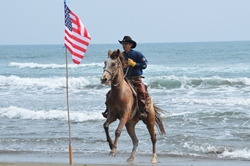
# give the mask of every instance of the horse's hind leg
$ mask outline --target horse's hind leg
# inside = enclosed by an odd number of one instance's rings
[[[156,157],[157,159],[156,150],[156,134],[154,126],[155,124],[155,117],[154,108],[151,107],[150,109],[151,109],[146,120],[144,122],[147,126],[147,128],[149,132],[151,139],[152,144],[153,156],[151,160],[152,163],[156,163],[157,162]]]
[[[148,125],[147,123],[147,127],[151,137],[152,147],[153,152],[153,156],[151,160],[152,163],[156,163],[157,162],[156,157],[157,159],[156,150],[156,135],[154,127],[154,124],[151,122],[150,121]]]
[[[133,162],[135,157],[136,150],[138,146],[138,141],[137,137],[135,133],[135,123],[127,123],[126,126],[127,131],[132,140],[133,144],[133,148],[129,158],[128,157],[127,162]]]

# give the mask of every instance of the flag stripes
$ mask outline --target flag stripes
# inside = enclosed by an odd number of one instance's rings
[[[89,44],[91,40],[91,38],[87,30],[77,15],[72,12],[68,7],[64,1],[65,19],[65,29],[64,44],[69,51],[72,55],[72,61],[76,64],[80,64],[81,61],[84,57],[84,55]]]

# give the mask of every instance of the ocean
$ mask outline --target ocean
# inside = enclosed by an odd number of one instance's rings
[[[166,135],[162,137],[157,131],[157,152],[159,160],[167,156],[214,159],[250,160],[250,59],[250,41],[238,41],[236,42],[208,42],[186,43],[139,43],[135,50],[141,51],[148,60],[148,66],[144,73],[144,83],[148,86],[148,90],[155,104],[165,111],[163,117]],[[0,132],[0,156],[6,154],[39,154],[38,156],[67,155],[69,142],[66,97],[66,85],[65,48],[61,45],[1,45],[0,50]],[[110,151],[103,128],[104,119],[101,114],[105,109],[105,95],[111,87],[100,84],[100,79],[108,50],[122,49],[120,44],[90,44],[80,65],[73,64],[69,53],[69,102],[73,153],[80,156],[101,154],[107,156]],[[137,136],[140,141],[137,152],[137,156],[152,155],[151,141],[145,125],[140,121],[136,127]],[[129,157],[132,147],[132,142],[124,128],[118,143],[117,156],[122,155]],[[109,126],[111,135],[114,139],[114,132],[118,124],[117,120]]]

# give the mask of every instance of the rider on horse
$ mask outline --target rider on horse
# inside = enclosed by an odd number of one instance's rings
[[[118,40],[120,44],[122,44],[124,50],[123,53],[124,56],[127,61],[128,65],[128,71],[126,67],[123,72],[126,73],[126,78],[130,80],[130,81],[136,89],[138,98],[139,114],[139,119],[145,119],[147,116],[147,110],[146,110],[149,98],[149,94],[148,94],[146,85],[143,83],[141,78],[145,78],[141,75],[143,74],[143,69],[146,69],[147,65],[147,61],[143,54],[141,52],[133,50],[132,48],[135,48],[137,44],[136,43],[130,36],[124,36],[123,40],[122,41]],[[108,110],[107,108],[104,113],[102,113],[105,118],[107,118]],[[109,95],[109,91],[107,94],[107,99]]]

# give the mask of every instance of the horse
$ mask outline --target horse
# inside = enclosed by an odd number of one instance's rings
[[[132,88],[129,82],[126,78],[123,70],[127,65],[124,57],[122,52],[118,49],[113,52],[109,50],[108,53],[108,57],[104,63],[103,73],[100,79],[102,84],[109,85],[111,84],[111,88],[110,93],[106,101],[108,112],[107,119],[103,125],[106,135],[107,141],[111,150],[109,156],[115,157],[119,138],[122,130],[125,125],[128,134],[132,140],[133,145],[132,152],[126,162],[133,162],[135,158],[136,150],[138,146],[138,139],[135,132],[135,126],[140,120],[137,114],[138,108],[136,98]],[[154,126],[156,126],[159,131],[160,135],[165,135],[165,131],[162,119],[161,114],[165,112],[154,104],[151,97],[149,103],[147,110],[148,110],[147,117],[142,121],[146,125],[151,138],[152,146],[153,156],[151,160],[152,163],[157,163],[156,144],[156,134]],[[114,142],[111,138],[109,132],[109,125],[118,119],[120,120],[117,128],[115,132],[115,137]]]

